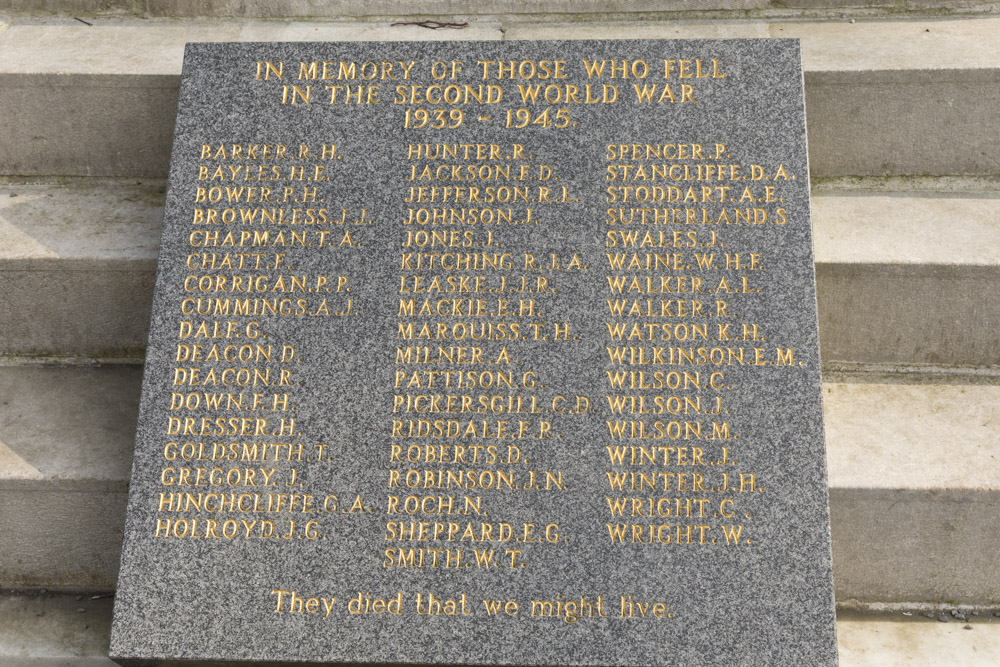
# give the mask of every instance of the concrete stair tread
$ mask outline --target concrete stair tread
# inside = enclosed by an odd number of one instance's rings
[[[571,39],[693,39],[778,38],[802,39],[803,70],[807,73],[822,72],[961,70],[996,69],[1000,64],[1000,45],[995,38],[1000,25],[996,16],[959,19],[926,19],[914,18],[899,20],[843,21],[646,21],[639,23],[624,21],[611,21],[581,25],[574,28]],[[566,24],[559,21],[549,22],[512,22],[506,29],[505,38],[511,40],[566,39]]]
[[[113,597],[104,595],[94,599],[94,594],[79,595],[34,593],[0,593],[0,663],[8,667],[54,667],[58,665],[79,665],[89,667],[114,667],[114,663],[107,658],[112,613]]]
[[[141,356],[146,342],[164,199],[162,183],[142,186],[131,182],[105,182],[88,179],[71,179],[70,183],[38,185],[0,183],[0,282],[0,355],[67,356],[83,355],[116,358]]]
[[[63,481],[95,481],[114,482],[118,490],[125,490],[131,470],[132,449],[138,410],[141,368],[133,366],[79,367],[0,366],[0,479],[7,482],[12,469],[5,464],[4,451],[8,462],[21,460],[14,472],[29,467],[37,473],[30,478],[48,482]]]
[[[904,616],[901,612],[875,615],[840,612],[837,617],[838,643],[841,667],[933,667],[950,664],[966,667],[983,667],[1000,664],[1000,619],[990,615],[972,618],[971,624],[952,620],[944,622],[925,618],[917,612],[909,612],[912,616]]]
[[[139,397],[140,367],[70,367],[0,366],[0,499],[0,586],[55,586],[85,588],[108,588],[116,581]]]
[[[170,75],[180,76],[184,46],[188,42],[329,41],[442,41],[450,39],[477,40],[499,40],[503,36],[497,21],[479,21],[461,30],[432,30],[406,25],[393,26],[388,22],[325,22],[205,21],[189,20],[167,21],[110,21],[87,27],[69,18],[40,22],[16,22],[0,35],[0,74],[65,74]]]
[[[923,264],[1000,266],[1000,193],[984,193],[953,195],[942,193],[842,193],[814,192],[812,199],[815,253],[817,263]]]
[[[83,182],[70,185],[0,185],[0,262],[31,259],[102,260],[110,262],[136,260],[157,260],[164,191],[162,186],[146,186],[120,183],[112,184]]]
[[[836,616],[841,667],[935,667],[946,663],[967,667],[991,667],[1000,663],[1000,619],[985,610],[973,617],[967,609],[967,621],[956,620],[947,610],[934,612],[936,617],[944,616],[946,622],[926,618],[918,611],[896,611],[878,614],[842,611]],[[107,657],[113,599],[105,596],[25,592],[0,594],[0,662],[8,667],[51,667],[70,665],[85,667],[115,667]]]
[[[841,19],[847,11],[852,16],[890,16],[902,13],[932,15],[943,10],[952,13],[987,13],[995,7],[981,0],[909,0],[903,4],[895,0],[867,0],[863,4],[853,0],[787,0],[777,3],[772,0],[565,0],[555,5],[539,3],[533,0],[412,0],[404,4],[390,0],[331,0],[321,3],[309,0],[217,0],[209,4],[194,0],[147,0],[139,4],[133,0],[13,0],[12,8],[21,12],[68,13],[79,16],[137,16],[141,17],[172,16],[251,16],[265,18],[313,17],[340,18],[347,16],[397,16],[402,14],[428,16],[447,14],[471,15],[501,13],[573,15],[584,13],[602,16],[627,14],[704,15],[744,15],[749,12],[762,15],[787,16],[808,15]]]
[[[958,489],[1000,491],[1000,385],[888,384],[862,382],[840,383],[824,382],[823,389],[829,484],[831,488],[857,489],[954,490]]]
[[[191,41],[360,41],[407,40],[670,39],[797,38],[802,40],[804,72],[920,71],[953,70],[995,70],[1000,68],[1000,17],[985,16],[961,18],[849,21],[604,21],[586,24],[487,16],[474,19],[462,30],[431,30],[411,25],[391,25],[390,20],[325,22],[179,19],[154,21],[102,19],[88,27],[70,18],[41,21],[12,20],[0,34],[0,74],[180,74],[184,43]]]

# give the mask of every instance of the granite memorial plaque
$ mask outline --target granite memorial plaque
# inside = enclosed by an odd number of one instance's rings
[[[191,44],[185,57],[112,638],[112,657],[122,664],[340,663],[660,666],[836,664],[836,651],[802,83],[798,42],[790,40],[431,43]]]

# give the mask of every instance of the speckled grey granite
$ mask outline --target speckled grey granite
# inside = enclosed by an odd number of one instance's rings
[[[800,52],[795,40],[699,41],[189,45],[185,59],[111,648],[120,664],[374,663],[541,665],[834,665],[836,656]]]

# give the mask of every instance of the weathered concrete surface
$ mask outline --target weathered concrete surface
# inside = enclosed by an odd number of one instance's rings
[[[988,604],[1000,600],[1000,572],[996,567],[996,555],[1000,550],[1000,454],[997,449],[1000,420],[1000,386],[880,384],[856,383],[824,384],[824,403],[828,450],[830,497],[837,600],[962,602]]]
[[[0,78],[0,112],[11,121],[0,136],[3,174],[20,175],[122,176],[149,178],[164,173],[172,135],[172,123],[164,121],[177,110],[177,76],[47,74],[43,75],[3,74]]]
[[[880,363],[996,366],[1000,361],[1000,350],[995,339],[986,332],[995,331],[1000,314],[1000,295],[983,287],[997,284],[998,267],[939,265],[837,264],[817,263],[817,280],[821,288],[819,294],[822,353],[825,360]]]
[[[159,235],[163,193],[161,187],[98,183],[54,186],[0,185],[0,281],[0,355],[50,356],[139,357],[145,348]]]
[[[101,596],[96,599],[94,594],[67,595],[28,593],[0,595],[0,662],[7,667],[115,667],[107,657],[113,598]]]
[[[884,264],[903,265],[969,266],[989,267],[1000,264],[1000,193],[897,192],[879,193],[860,190],[852,192],[813,191],[812,202],[815,252],[819,263],[834,265]]]
[[[860,192],[813,195],[813,213],[822,355],[824,360],[872,363],[935,364],[958,366],[1000,366],[1000,345],[992,333],[1000,324],[1000,293],[983,287],[1000,283],[1000,208],[996,193],[957,195],[918,193],[867,194]]]
[[[0,366],[0,509],[0,586],[38,586],[82,588],[112,588],[116,579],[138,401],[141,369],[135,367],[73,368]]]
[[[892,0],[566,0],[555,5],[529,0],[423,0],[402,5],[386,0],[363,2],[356,0],[332,0],[320,4],[312,0],[222,0],[210,3],[201,3],[194,0],[11,0],[8,4],[14,11],[44,13],[52,12],[100,16],[224,17],[285,18],[290,17],[339,18],[354,16],[397,16],[405,14],[427,16],[455,14],[468,15],[501,13],[562,15],[595,14],[661,13],[671,15],[699,15],[717,13],[739,15],[749,12],[761,15],[822,15],[846,11],[852,16],[899,14],[903,12],[931,12],[939,10],[988,13],[996,8],[989,3],[975,0],[909,0],[903,3]]]
[[[899,612],[889,615],[838,613],[838,641],[841,667],[934,667],[951,664],[967,667],[989,667],[1000,663],[1000,618],[993,616],[987,611],[979,616],[968,616],[968,622],[961,621],[944,612],[945,622],[927,618],[918,613],[905,616]]]

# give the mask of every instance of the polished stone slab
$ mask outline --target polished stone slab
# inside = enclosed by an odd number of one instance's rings
[[[190,45],[186,50],[110,653],[123,665],[268,662],[559,665],[833,665],[836,654],[800,51],[794,40]]]

